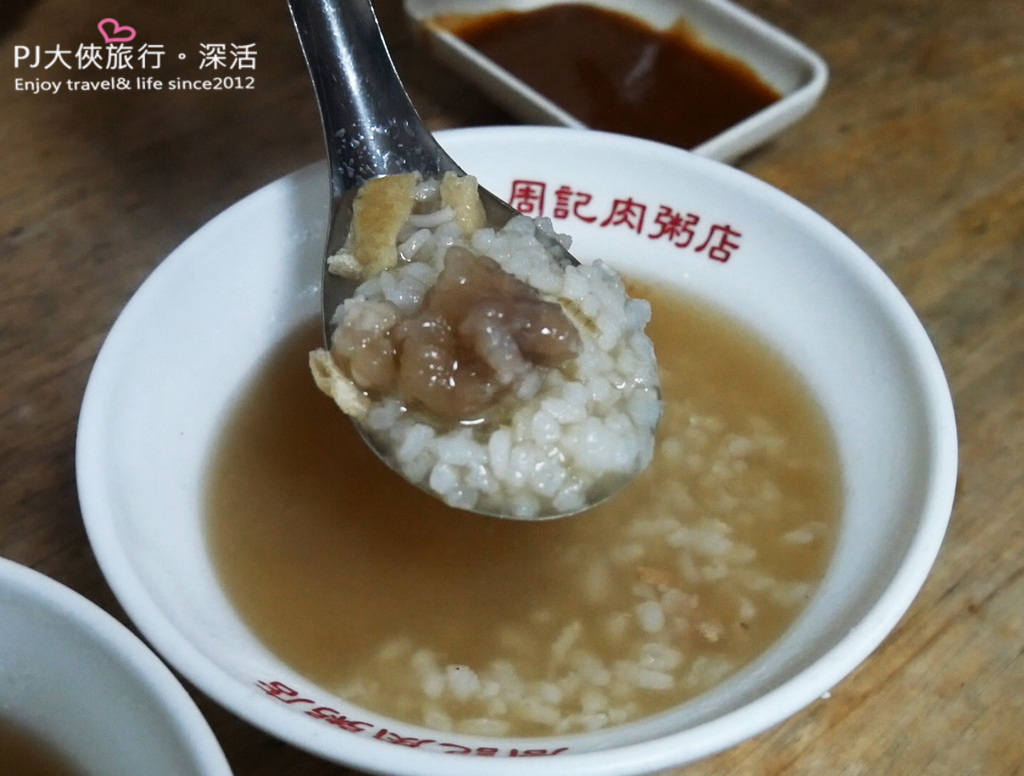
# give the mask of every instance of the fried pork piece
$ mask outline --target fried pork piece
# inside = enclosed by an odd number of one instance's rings
[[[395,266],[399,261],[398,234],[407,223],[417,204],[415,194],[422,177],[417,173],[407,173],[372,179],[363,185],[354,199],[352,221],[345,247],[327,259],[329,270],[340,276],[365,280]],[[447,173],[441,181],[439,191],[442,208],[451,211],[464,236],[468,237],[485,225],[486,220],[475,178]]]

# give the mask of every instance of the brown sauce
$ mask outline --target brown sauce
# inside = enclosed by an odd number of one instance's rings
[[[662,32],[631,16],[585,4],[557,4],[526,12],[502,12],[480,16],[448,16],[435,18],[432,23],[449,30],[591,128],[643,137],[686,148],[694,147],[778,100],[781,96],[740,61],[704,46],[682,21]]]
[[[38,738],[0,719],[0,774],[15,776],[76,776],[82,772],[67,762],[64,757]]]
[[[684,655],[683,673],[672,692],[644,691],[631,707],[632,718],[657,712],[702,692],[764,651],[795,619],[824,573],[836,534],[842,492],[838,461],[826,420],[795,374],[753,337],[719,314],[664,289],[632,289],[651,301],[653,316],[647,330],[657,350],[666,407],[653,464],[613,499],[581,516],[548,522],[503,521],[452,509],[403,481],[367,450],[350,423],[312,383],[304,360],[319,331],[314,323],[296,332],[271,354],[226,425],[207,481],[208,542],[220,579],[242,618],[273,652],[304,675],[364,706],[419,724],[431,724],[400,646],[406,641],[434,651],[443,664],[483,667],[512,648],[521,675],[552,681],[548,662],[568,623],[581,622],[579,645],[611,667],[622,660],[625,640],[658,641]],[[672,590],[684,613],[665,605],[666,623],[655,636],[641,631],[633,615],[638,593]],[[508,735],[543,735],[552,732],[532,719],[516,719]],[[650,531],[666,519],[686,525],[664,540]],[[578,711],[580,699],[566,692],[563,708]],[[467,709],[477,720],[489,718],[487,708]],[[696,550],[686,549],[686,531],[697,536]],[[709,557],[717,542],[727,555]],[[374,690],[360,694],[344,689],[358,686]]]

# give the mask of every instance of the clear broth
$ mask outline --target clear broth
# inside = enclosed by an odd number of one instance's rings
[[[512,651],[530,681],[552,681],[549,655],[568,623],[583,622],[585,648],[611,667],[625,655],[621,632],[613,639],[609,623],[627,611],[628,637],[641,644],[653,638],[631,618],[637,601],[676,586],[689,609],[675,612],[656,637],[685,656],[686,665],[671,691],[643,691],[631,703],[629,719],[662,711],[704,691],[763,652],[794,621],[824,574],[837,532],[842,486],[836,450],[825,417],[797,375],[758,339],[715,311],[671,291],[644,287],[631,290],[651,301],[653,316],[647,330],[657,351],[666,408],[653,465],[613,499],[581,516],[546,522],[503,521],[454,510],[407,484],[370,453],[349,422],[313,384],[305,361],[319,334],[313,322],[291,335],[270,355],[227,422],[209,474],[208,545],[223,584],[241,616],[272,651],[309,679],[364,706],[421,725],[444,718],[406,685],[417,680],[380,656],[408,642],[438,655],[442,665],[484,666]],[[552,728],[514,714],[505,735],[550,735]],[[781,453],[750,452],[751,425]],[[477,705],[462,712],[479,721],[493,707]],[[657,538],[657,522],[685,525]],[[731,558],[743,558],[737,573],[722,575]],[[725,546],[730,555],[714,558],[708,542]],[[490,728],[452,723],[463,732],[492,732]],[[698,533],[695,545],[680,547],[688,532]]]

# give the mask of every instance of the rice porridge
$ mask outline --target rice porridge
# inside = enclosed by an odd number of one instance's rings
[[[579,516],[555,521],[501,521],[452,508],[405,482],[367,449],[346,417],[310,382],[305,360],[319,333],[313,322],[278,346],[246,391],[225,428],[208,476],[208,542],[221,581],[243,619],[271,650],[311,681],[368,709],[439,730],[511,736],[549,735],[601,729],[669,709],[718,683],[767,649],[801,612],[824,574],[837,532],[842,488],[835,446],[823,415],[799,378],[762,343],[712,310],[667,289],[632,288],[652,304],[647,331],[657,350],[664,409],[650,466],[608,501]]]
[[[452,506],[527,520],[579,511],[613,493],[650,463],[661,407],[655,354],[643,330],[651,314],[647,301],[629,298],[619,276],[603,262],[574,267],[564,257],[548,220],[515,216],[499,230],[486,227],[475,178],[448,174],[441,180],[422,180],[414,173],[374,179],[362,185],[353,205],[353,220],[346,246],[327,261],[331,271],[360,283],[352,297],[336,310],[331,348],[313,350],[309,362],[318,386],[358,423],[397,471]]]

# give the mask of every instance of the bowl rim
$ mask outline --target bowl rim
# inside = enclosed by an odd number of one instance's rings
[[[535,126],[463,128],[438,132],[439,141],[506,143],[552,141],[642,154],[653,159],[682,159],[720,178],[726,185],[743,187],[770,199],[776,211],[822,236],[871,289],[880,303],[898,321],[923,387],[922,403],[930,436],[929,474],[920,519],[891,580],[853,629],[808,666],[757,699],[709,721],[646,741],[618,745],[606,750],[566,752],[555,757],[503,758],[449,757],[441,752],[382,745],[371,737],[310,735],[310,721],[281,705],[252,703],[261,693],[256,687],[245,687],[208,660],[153,604],[145,587],[133,575],[114,529],[109,507],[99,497],[91,470],[90,452],[100,431],[91,408],[96,399],[96,376],[105,370],[107,341],[99,353],[83,399],[77,446],[79,496],[88,536],[105,577],[128,615],[154,646],[189,681],[229,711],[271,735],[322,758],[371,772],[407,776],[477,776],[483,768],[495,775],[529,773],[533,776],[563,776],[576,773],[597,776],[648,773],[712,755],[772,728],[825,694],[870,655],[907,611],[927,577],[939,551],[953,505],[958,451],[952,398],[939,358],[920,320],[891,280],[854,242],[824,218],[789,195],[739,169],[657,142],[589,130]],[[274,180],[231,206],[270,195],[276,187],[310,173],[317,163]],[[127,304],[125,312],[144,299],[167,265],[160,264]],[[224,211],[194,233],[190,240],[228,210]]]

